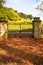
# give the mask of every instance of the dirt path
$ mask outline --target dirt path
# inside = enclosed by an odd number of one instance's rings
[[[0,65],[43,65],[43,39],[42,39],[35,41],[34,39],[30,38],[9,38],[11,39],[7,39],[6,41],[0,41]]]

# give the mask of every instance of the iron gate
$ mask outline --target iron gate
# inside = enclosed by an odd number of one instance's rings
[[[33,29],[32,26],[33,28],[32,23],[23,23],[21,24],[8,24],[8,37],[11,37],[9,38],[14,37],[29,37],[30,36],[31,38]]]

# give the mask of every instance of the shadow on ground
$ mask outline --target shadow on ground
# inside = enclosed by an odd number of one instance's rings
[[[34,39],[30,38],[11,38],[9,39],[8,39],[4,41],[0,41],[0,65],[43,65],[43,39],[42,39],[35,41]]]

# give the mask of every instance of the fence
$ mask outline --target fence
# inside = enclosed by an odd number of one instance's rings
[[[31,37],[32,36],[33,28],[32,23],[23,23],[21,24],[8,24],[8,37],[26,37],[30,36]]]

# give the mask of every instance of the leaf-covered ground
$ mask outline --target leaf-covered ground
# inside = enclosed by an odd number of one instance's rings
[[[5,41],[1,41],[0,39],[0,65],[43,65],[43,39],[35,40],[31,38],[10,38]]]

